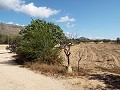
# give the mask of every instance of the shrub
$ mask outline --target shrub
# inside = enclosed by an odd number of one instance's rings
[[[22,36],[15,36],[15,37],[11,39],[9,45],[8,49],[12,52],[16,52],[17,46],[18,46],[20,41],[22,40]]]
[[[34,61],[38,61],[49,64],[61,64],[62,62],[61,58],[59,57],[60,49],[61,48],[55,48],[55,45],[59,43],[62,39],[63,37],[64,39],[64,35],[62,29],[58,26],[51,23],[47,23],[46,21],[41,20],[37,19],[39,20],[32,20],[31,24],[26,27],[25,29],[20,32],[20,33],[23,37],[23,38],[20,43],[17,49],[17,54],[24,59],[24,62],[28,61],[32,62]]]

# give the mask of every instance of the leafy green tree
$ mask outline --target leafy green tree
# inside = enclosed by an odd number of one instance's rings
[[[23,36],[23,38],[20,43],[17,50],[18,55],[26,59],[23,61],[33,61],[38,60],[36,61],[40,60],[38,61],[49,64],[58,64],[62,63],[62,61],[60,57],[59,56],[60,50],[59,48],[55,48],[55,45],[59,43],[60,43],[61,40],[65,37],[63,32],[61,28],[59,26],[52,24],[54,23],[45,22],[47,21],[36,19],[38,20],[32,20],[30,25],[29,25],[19,33]]]
[[[0,33],[0,44],[8,44],[8,37],[9,39],[8,35],[5,35]]]
[[[18,48],[20,41],[21,43],[22,37],[23,36],[13,36],[15,37],[10,38],[9,42],[9,46],[8,49],[12,52],[16,52],[17,46]]]
[[[117,38],[116,42],[117,40],[117,44],[120,44],[120,38]]]

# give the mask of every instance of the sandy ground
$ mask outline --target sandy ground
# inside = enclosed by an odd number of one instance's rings
[[[34,72],[29,70],[25,68],[20,68],[19,66],[15,65],[14,66],[12,62],[10,61],[13,60],[12,56],[16,55],[12,53],[7,53],[10,52],[6,50],[6,45],[0,45],[0,90],[69,90],[68,85],[65,85],[61,82],[50,77],[44,76],[40,74],[34,73]]]
[[[90,75],[88,78],[83,76],[77,77],[67,78],[61,79],[57,79],[50,77],[45,76],[34,72],[29,70],[26,68],[22,68],[17,65],[14,65],[14,63],[12,63],[13,57],[15,54],[11,53],[5,49],[6,45],[0,45],[0,90],[108,90],[110,89],[105,89],[106,85],[105,82],[101,81],[97,79],[90,79]],[[83,53],[83,55],[82,59],[80,63],[80,67],[84,69],[90,69],[90,72],[88,73],[95,74],[103,74],[107,72],[101,72],[101,70],[95,68],[95,67],[102,66],[109,68],[116,66],[120,66],[120,46],[105,44],[79,44],[81,45],[72,46],[71,49],[71,53],[72,53],[70,57],[72,67],[75,66],[77,66],[78,59],[79,59],[78,55],[79,51],[81,53]],[[64,58],[64,65],[67,65],[67,60],[65,55],[63,51],[62,53],[61,53]],[[116,90],[118,90],[119,86],[117,86]],[[106,73],[109,74],[111,73]],[[110,90],[112,90],[111,88]],[[114,79],[113,80],[114,82]],[[113,85],[114,87],[114,84]]]

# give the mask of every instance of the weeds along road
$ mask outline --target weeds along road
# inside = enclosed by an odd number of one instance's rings
[[[59,81],[49,77],[44,76],[40,74],[37,74],[32,71],[29,70],[25,68],[21,68],[18,66],[13,64],[11,61],[13,59],[12,56],[16,55],[12,53],[7,53],[10,52],[6,50],[6,45],[0,45],[0,90],[68,90],[68,86],[64,85]]]

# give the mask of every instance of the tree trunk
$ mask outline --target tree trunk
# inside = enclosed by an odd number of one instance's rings
[[[69,57],[68,55],[68,64],[67,71],[68,73],[72,73],[72,70]]]

